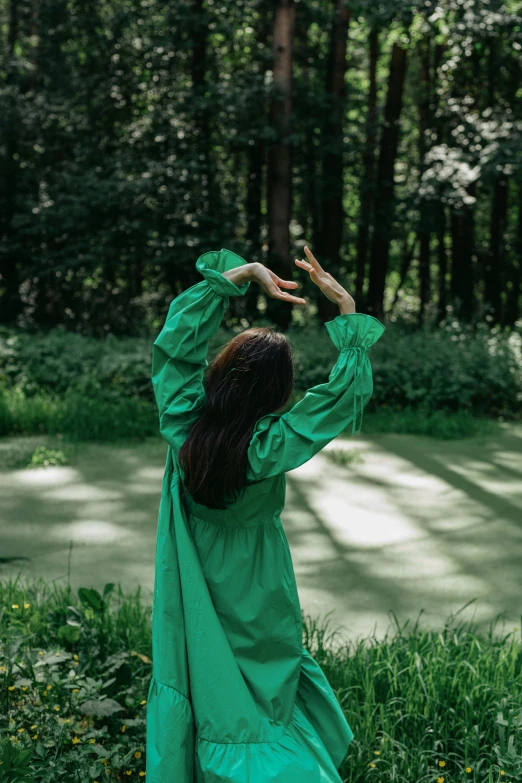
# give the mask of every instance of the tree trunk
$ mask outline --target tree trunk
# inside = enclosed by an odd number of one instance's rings
[[[327,115],[324,130],[324,141],[326,148],[323,164],[320,242],[317,251],[326,269],[336,276],[339,270],[344,215],[343,206],[344,165],[343,156],[344,148],[343,133],[346,92],[345,83],[347,39],[351,12],[343,0],[335,0],[335,16],[331,31],[326,82],[326,93],[328,97],[330,110]],[[338,316],[338,306],[322,295],[318,301],[319,315],[324,322]]]
[[[394,178],[394,168],[398,150],[399,128],[406,70],[406,50],[394,42],[391,56],[387,95],[381,139],[377,174],[376,203],[373,234],[371,248],[368,296],[368,312],[378,318],[383,316],[385,282],[388,269],[391,234],[393,226]]]
[[[276,140],[270,148],[267,185],[268,223],[268,266],[283,279],[292,279],[293,266],[290,262],[290,233],[289,228],[292,196],[291,189],[292,182],[291,153],[289,139],[291,128],[293,53],[293,38],[295,18],[295,6],[293,0],[276,0],[273,43],[273,77],[275,90],[271,101],[270,112],[270,123],[276,135]],[[267,315],[282,328],[287,328],[291,320],[291,305],[278,300],[268,299]]]
[[[520,317],[520,298],[522,291],[522,181],[518,189],[518,208],[517,223],[515,241],[515,251],[512,263],[510,276],[511,286],[507,293],[506,304],[504,314],[503,325],[513,325]]]
[[[474,215],[472,207],[464,205],[459,209],[452,209],[451,216],[452,260],[450,292],[453,306],[457,315],[466,320],[471,320],[473,313],[474,272],[473,265],[474,243]],[[474,182],[468,188],[469,195],[474,196],[477,189]]]
[[[439,323],[446,317],[447,298],[446,279],[448,268],[448,262],[445,242],[446,226],[446,219],[444,206],[441,201],[438,206],[438,215],[436,231],[437,241],[438,279],[438,292],[437,319]]]
[[[430,43],[429,38],[424,38],[419,44],[420,74],[420,91],[421,95],[419,105],[419,140],[418,144],[419,156],[419,177],[421,180],[425,167],[425,158],[427,150],[427,134],[430,124],[431,79],[430,70]],[[420,326],[423,323],[427,306],[430,300],[431,291],[430,270],[430,206],[425,199],[421,199],[420,205],[419,224],[417,229],[419,241],[419,269],[420,303],[418,318]]]
[[[9,15],[7,37],[7,83],[11,89],[11,96],[8,101],[7,117],[5,119],[5,147],[4,188],[5,198],[3,206],[3,219],[0,223],[0,236],[2,240],[3,249],[0,248],[0,322],[9,323],[14,321],[22,309],[19,288],[19,274],[17,258],[13,248],[15,231],[13,221],[16,211],[18,183],[18,165],[15,158],[18,148],[18,124],[17,103],[15,95],[15,88],[17,77],[14,60],[14,51],[18,39],[19,23],[17,0],[12,0],[9,4]]]
[[[484,277],[484,302],[488,307],[493,320],[491,324],[499,323],[501,315],[501,295],[503,274],[504,270],[505,251],[504,237],[507,225],[508,205],[508,180],[506,174],[502,173],[494,181],[491,209],[490,240]]]
[[[193,90],[197,107],[195,113],[195,125],[197,132],[197,138],[193,140],[201,151],[204,159],[205,174],[206,182],[202,183],[204,190],[208,191],[208,195],[205,199],[208,209],[212,209],[212,200],[214,191],[215,179],[212,155],[212,141],[210,117],[210,113],[205,96],[207,85],[206,75],[207,69],[207,49],[208,21],[206,11],[204,7],[204,0],[193,0],[193,9],[196,20],[193,32],[193,42],[191,70]]]
[[[301,69],[302,91],[306,98],[304,106],[306,113],[306,123],[304,128],[305,138],[305,153],[302,172],[301,223],[303,227],[306,243],[312,248],[316,248],[319,243],[320,223],[318,205],[317,146],[315,130],[318,123],[318,119],[313,110],[313,101],[310,97],[315,87],[312,83],[308,61],[310,54],[308,39],[308,33],[310,22],[310,15],[306,5],[301,1],[297,7],[296,22],[296,43]]]
[[[360,301],[363,297],[363,290],[365,281],[370,227],[374,198],[375,154],[377,127],[377,68],[379,52],[379,33],[377,28],[372,28],[369,37],[369,84],[366,138],[363,156],[363,174],[360,190],[360,207],[358,225],[355,294],[356,301]]]

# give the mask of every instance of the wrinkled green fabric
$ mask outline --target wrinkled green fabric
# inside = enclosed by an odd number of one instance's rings
[[[288,413],[265,415],[257,421],[248,451],[247,484],[244,497],[224,511],[196,504],[184,489],[177,454],[205,402],[203,380],[209,340],[219,328],[230,296],[244,295],[250,284],[237,286],[221,274],[247,262],[226,249],[203,254],[195,265],[204,278],[172,301],[164,327],[153,345],[152,380],[160,416],[160,431],[168,446],[158,523],[153,611],[153,671],[147,703],[147,783],[341,783],[337,769],[346,755],[354,735],[321,668],[302,644],[301,612],[291,556],[281,521],[285,500],[285,473],[305,462],[360,417],[374,389],[368,351],[386,329],[376,318],[363,314],[339,315],[325,326],[339,354],[328,381],[313,388]]]

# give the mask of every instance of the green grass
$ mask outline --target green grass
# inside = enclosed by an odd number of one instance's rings
[[[362,433],[369,435],[380,433],[390,433],[420,435],[446,440],[473,437],[479,435],[493,435],[498,429],[498,421],[463,411],[447,412],[439,410],[433,411],[416,408],[408,408],[395,410],[384,407],[364,414],[362,429]]]
[[[355,736],[341,771],[344,781],[409,781],[522,781],[522,645],[518,627],[503,636],[494,633],[495,622],[486,636],[478,635],[473,624],[456,623],[458,612],[438,631],[422,630],[418,620],[412,628],[401,627],[396,616],[384,640],[373,636],[350,643],[331,630],[328,621],[319,624],[304,616],[303,642],[323,668],[338,697]],[[20,781],[75,782],[138,780],[145,767],[145,702],[151,671],[150,607],[142,602],[140,592],[125,595],[118,586],[107,584],[103,595],[85,588],[75,592],[66,586],[11,579],[0,583],[0,717],[0,740],[5,763],[7,748],[12,748],[19,773],[0,772],[1,783]]]
[[[154,403],[136,397],[126,397],[103,391],[87,394],[76,391],[66,393],[60,396],[41,392],[28,397],[18,388],[0,390],[0,436],[21,435],[64,436],[68,441],[115,442],[123,439],[139,441],[158,433],[158,414]],[[362,434],[370,435],[389,432],[420,435],[443,439],[454,439],[495,432],[497,425],[496,419],[474,416],[468,411],[449,412],[412,407],[393,409],[384,404],[380,409],[372,403],[364,412]],[[294,404],[303,396],[303,392],[295,391],[290,404]],[[346,433],[351,432],[351,424]]]
[[[28,397],[20,389],[14,388],[0,391],[0,436],[17,434],[26,435],[63,435],[74,441],[87,441],[110,442],[124,438],[143,439],[158,432],[158,416],[156,407],[151,402],[135,397],[124,397],[116,393],[100,392],[91,395],[74,391],[59,396],[41,392]]]

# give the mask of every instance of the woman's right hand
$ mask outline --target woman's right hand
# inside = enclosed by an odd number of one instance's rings
[[[356,313],[355,302],[345,289],[338,283],[332,275],[326,272],[315,258],[307,246],[305,246],[304,250],[309,260],[309,263],[300,259],[295,259],[295,263],[301,268],[309,272],[311,281],[317,285],[327,298],[331,301],[335,302],[340,308],[342,314],[352,313]]]

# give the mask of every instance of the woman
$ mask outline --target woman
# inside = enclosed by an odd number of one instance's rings
[[[231,296],[244,295],[253,281],[270,297],[305,305],[305,300],[289,293],[298,283],[285,281],[259,263],[250,264],[228,249],[203,254],[195,264],[204,279],[178,296],[171,304],[166,322],[153,347],[152,379],[160,417],[160,430],[168,446],[158,525],[153,613],[153,671],[147,706],[147,783],[339,783],[338,769],[354,736],[323,672],[302,644],[301,612],[291,557],[280,517],[285,501],[285,473],[304,463],[353,422],[353,426],[374,391],[368,351],[386,329],[375,317],[356,313],[354,301],[305,247],[308,261],[295,260],[327,297],[338,304],[341,314],[324,325],[339,354],[328,381],[309,390],[303,399],[283,415],[279,412],[289,400],[293,384],[292,356],[286,337],[270,328],[250,328],[232,339],[211,364],[206,375],[208,341],[217,331]]]

